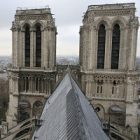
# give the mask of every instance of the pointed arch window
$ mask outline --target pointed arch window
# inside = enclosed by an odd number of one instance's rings
[[[98,44],[97,59],[97,69],[103,69],[104,68],[104,64],[105,50],[105,43],[106,33],[105,26],[102,24],[101,24],[98,31]]]
[[[36,28],[36,67],[41,67],[41,29],[40,25],[37,25]]]
[[[30,67],[30,30],[29,26],[26,26],[25,29],[25,67]]]
[[[115,24],[113,28],[112,41],[112,48],[111,63],[111,69],[118,69],[119,61],[119,56],[120,42],[120,26],[117,24]]]

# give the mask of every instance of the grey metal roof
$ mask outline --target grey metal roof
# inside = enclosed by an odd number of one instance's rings
[[[63,79],[57,87],[51,96],[47,101],[44,108],[40,119],[44,121],[43,122],[41,126],[34,132],[32,139],[36,138],[36,140],[109,140],[109,139],[106,135],[102,129],[101,124],[89,101],[86,98],[78,86],[69,73],[67,73]]]

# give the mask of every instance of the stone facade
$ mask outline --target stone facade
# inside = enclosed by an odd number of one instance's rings
[[[9,108],[7,114],[7,121],[9,124],[9,128],[13,127],[19,122],[30,117],[40,114],[40,111],[43,106],[45,100],[50,94],[55,82],[56,68],[56,35],[57,33],[54,20],[52,16],[51,12],[49,8],[44,8],[46,9],[41,9],[17,10],[15,15],[15,19],[12,24],[12,67],[8,70],[9,76],[9,91],[10,95],[9,102]]]
[[[98,112],[99,116],[102,120],[109,120],[114,123],[125,126],[130,127],[137,132],[138,125],[137,118],[138,120],[137,107],[138,98],[137,89],[139,81],[139,73],[136,69],[135,64],[136,60],[137,38],[139,24],[138,19],[135,15],[136,8],[134,3],[127,3],[125,4],[116,4],[94,5],[90,5],[87,10],[84,16],[83,24],[80,28],[80,53],[81,79],[82,87],[94,107],[98,108]],[[113,68],[113,61],[115,61],[114,64],[117,65]],[[102,41],[104,36],[104,42]],[[116,47],[118,42],[118,48]]]
[[[139,24],[138,19],[135,15],[135,3],[127,3],[125,4],[117,4],[95,5],[89,6],[84,16],[83,24],[80,28],[80,66],[70,66],[72,72],[81,84],[83,90],[91,102],[98,114],[101,120],[111,121],[111,124],[120,125],[129,129],[133,129],[136,133],[138,129],[138,124],[140,121],[140,113],[139,96],[137,92],[140,82],[140,71],[136,70],[136,66],[135,64],[136,60],[137,36]],[[49,8],[43,9],[16,10],[15,20],[12,25],[12,62],[12,67],[8,70],[9,78],[9,108],[7,114],[7,121],[9,124],[9,128],[13,127],[19,122],[30,117],[37,116],[39,115],[46,99],[50,96],[52,90],[55,82],[61,78],[67,66],[62,66],[60,65],[56,67],[56,36],[57,32],[53,18]]]

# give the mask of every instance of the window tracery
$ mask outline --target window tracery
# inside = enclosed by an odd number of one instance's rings
[[[119,56],[120,42],[120,26],[117,24],[115,24],[113,28],[112,41],[112,49],[111,64],[111,69],[118,69],[119,63]]]
[[[25,29],[25,67],[30,67],[30,30],[29,26],[26,26]]]
[[[41,67],[41,29],[40,25],[37,25],[36,28],[36,67]]]
[[[104,68],[104,64],[105,50],[105,41],[106,35],[105,26],[102,24],[101,24],[98,31],[98,45],[97,60],[97,69],[103,69]]]

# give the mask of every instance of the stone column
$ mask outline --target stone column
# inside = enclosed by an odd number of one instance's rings
[[[15,44],[14,40],[15,36],[14,38],[15,34],[14,32],[16,31],[12,30],[12,65],[14,66],[15,53],[14,51],[15,49]]]
[[[103,97],[106,98],[111,98],[112,94],[112,89],[111,82],[108,80],[104,80],[103,86],[104,90]]]
[[[56,63],[56,32],[54,27],[52,30],[52,47],[53,51],[52,49],[53,53],[53,57],[52,55],[53,59],[52,57],[53,69],[55,67]]]
[[[17,125],[18,117],[18,105],[19,95],[18,97],[19,93],[19,86],[18,85],[19,81],[18,74],[17,76],[12,78],[12,82],[13,84],[12,85],[14,89],[12,90],[13,92],[14,93],[10,94],[9,99],[9,106],[8,113],[6,117],[7,117],[7,121],[9,125],[9,128],[13,127]]]
[[[54,65],[54,51],[55,53],[54,46],[55,40],[54,39],[53,32],[53,28],[49,28],[49,41],[48,39],[49,47],[48,45],[49,49],[49,68],[52,69],[53,69]]]
[[[29,92],[32,92],[32,80],[30,76],[28,80],[29,88]]]
[[[8,128],[11,128],[17,125],[18,113],[18,96],[13,96],[15,95],[10,94],[9,99],[9,106],[6,118],[7,118],[8,126]]]
[[[84,51],[83,49],[84,55],[84,61],[83,66],[86,71],[88,70],[88,62],[89,64],[88,60],[89,48],[89,28],[88,26],[85,30],[84,37]]]
[[[80,66],[83,66],[83,28],[81,26],[80,30],[79,35],[80,33],[80,40],[79,45],[80,43],[79,54],[79,62]]]
[[[48,57],[48,30],[46,29],[44,31],[44,36],[43,34],[44,38],[43,42],[44,40],[43,46],[44,44],[44,51],[43,56],[44,54],[43,58],[44,56],[44,67],[47,68],[48,68],[48,60],[49,62]]]
[[[126,64],[127,54],[127,49],[128,45],[127,47],[128,37],[128,28],[121,28],[120,35],[120,43],[119,58],[119,69],[123,69],[123,70],[127,68]]]
[[[47,78],[46,80],[46,86],[47,84],[46,88],[47,86],[46,90],[46,94],[49,95],[49,83]]]
[[[33,65],[35,68],[36,64],[36,32],[34,30],[34,38],[33,43],[34,41],[34,45],[33,48],[34,46],[33,57]]]
[[[49,56],[49,68],[52,69],[53,63],[53,59],[52,61],[53,56],[53,52],[52,39],[52,29],[50,27],[49,32],[49,51],[50,49]]]
[[[21,30],[17,29],[17,35],[16,39],[17,37],[16,43],[17,41],[16,45],[17,43],[16,48],[16,67],[19,67],[20,65],[20,57],[22,56],[19,55],[20,49],[20,42],[21,36],[20,35],[20,31]]]
[[[41,33],[41,67],[44,67],[44,30],[42,30]]]
[[[35,30],[33,29],[31,29],[30,34],[30,67],[34,67],[35,65]]]
[[[133,102],[134,88],[133,82],[131,81],[130,77],[128,77],[127,81],[127,85],[126,89],[127,87],[126,91],[127,89],[126,94],[127,92],[126,98],[126,102]]]
[[[127,92],[126,99],[126,124],[124,125],[130,125],[132,127],[133,131],[136,131],[137,128],[134,126],[137,126],[137,112],[136,114],[137,108],[137,103],[134,102],[134,94],[135,94],[134,90],[135,92],[134,88],[135,82],[128,77],[127,82],[127,89],[126,94]]]
[[[86,93],[88,94],[86,94],[89,99],[91,96],[91,83],[88,79],[86,86],[86,90],[87,92]]]
[[[88,81],[86,79],[85,84],[85,91],[87,98],[89,96],[88,89]]]
[[[87,53],[88,59],[89,57],[87,64],[88,62],[88,69],[91,70],[96,69],[96,64],[97,50],[96,52],[97,48],[97,29],[95,27],[91,27],[90,31],[89,32],[89,44],[88,55]]]
[[[86,70],[84,69],[86,69],[86,64],[85,66],[86,62],[86,29],[84,27],[83,30],[82,34],[83,38],[82,43],[83,41],[82,48],[83,48],[82,55],[82,69]]]
[[[13,59],[12,60],[14,61],[12,62],[14,67],[17,67],[18,65],[18,54],[19,40],[19,34],[18,29],[14,30],[12,32],[12,53],[13,51],[12,55]]]
[[[31,89],[31,93],[33,93],[33,78],[32,76],[30,81]]]
[[[19,67],[23,67],[24,66],[23,63],[23,56],[24,54],[23,53],[23,48],[24,50],[23,45],[24,39],[23,41],[24,37],[23,39],[24,33],[23,31],[20,31],[20,40],[19,45],[20,43],[19,48]]]
[[[127,33],[125,29],[123,28],[121,28],[120,31],[120,42],[119,55],[119,69],[124,69],[126,66],[125,58],[126,56],[125,49],[126,45],[125,47],[125,40],[126,42],[125,38],[129,39],[127,38],[127,34],[125,33]]]
[[[22,37],[22,41],[20,42],[22,42],[21,47],[22,51],[21,49],[22,56],[21,54],[22,63],[22,67],[25,67],[25,31],[21,31],[22,33],[21,32]]]
[[[93,38],[94,40],[93,33],[93,27],[90,27],[89,34],[89,40],[88,53],[87,58],[88,56],[87,64],[88,62],[88,70],[90,70],[90,72],[93,68],[93,60],[94,62],[93,57],[94,54],[93,49],[94,51],[93,46],[94,48],[93,43]]]
[[[111,60],[112,46],[112,29],[111,28],[107,28],[106,31],[106,36],[105,49],[105,63],[104,68],[106,69],[110,69],[111,67]]]
[[[130,46],[130,51],[129,54],[130,52],[129,63],[129,70],[135,70],[135,64],[136,56],[137,42],[137,38],[138,28],[134,26],[134,28],[133,26],[131,31],[132,31]]]
[[[93,53],[92,56],[93,56],[92,60],[93,64],[93,69],[96,70],[97,66],[97,53],[98,45],[97,47],[98,39],[98,35],[97,30],[94,26],[93,31],[93,39],[92,37],[93,41],[93,47],[92,45],[93,49]]]
[[[40,76],[38,79],[38,91],[40,94],[41,86],[40,88],[41,83],[40,85],[41,80]]]
[[[19,93],[19,78],[18,77],[14,77],[13,79],[12,77],[12,90],[14,95],[18,95]]]
[[[47,95],[47,89],[48,87],[47,86],[48,82],[47,84],[47,80],[46,77],[44,83],[45,81],[45,89],[44,91]]]

